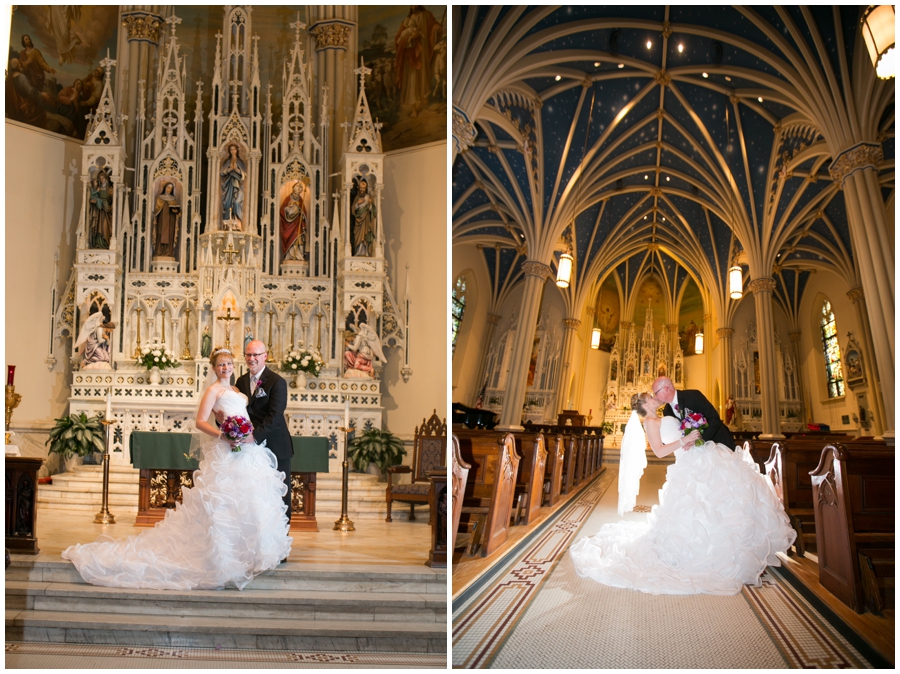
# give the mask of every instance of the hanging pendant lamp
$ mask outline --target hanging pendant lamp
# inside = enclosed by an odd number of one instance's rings
[[[695,354],[698,355],[702,354],[704,349],[704,336],[702,332],[697,332],[695,338]]]
[[[735,264],[729,269],[729,285],[730,297],[733,299],[740,299],[743,294],[742,287],[743,289],[742,270],[741,265]]]
[[[558,264],[558,268],[556,281],[556,285],[561,288],[568,288],[570,284],[574,259],[572,255],[567,252],[562,254],[561,255]]]
[[[881,6],[870,6],[866,11],[861,21],[861,30],[870,58],[879,78],[884,79],[894,78],[896,70],[896,56],[894,48],[895,42],[895,10],[893,5],[883,5]]]

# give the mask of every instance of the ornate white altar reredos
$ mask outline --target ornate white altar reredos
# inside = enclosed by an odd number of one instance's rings
[[[338,168],[343,186],[340,193],[328,194],[330,128],[313,118],[328,120],[328,87],[316,91],[302,49],[308,38],[300,20],[290,26],[294,42],[283,67],[280,119],[273,119],[273,87],[262,88],[250,7],[228,6],[217,42],[212,84],[205,100],[202,81],[195,84],[197,103],[189,122],[185,102],[189,83],[179,50],[177,17],[169,17],[150,107],[142,84],[136,116],[137,155],[133,191],[125,188],[124,118],[117,111],[111,87],[113,61],[107,59],[104,93],[82,153],[83,200],[75,268],[64,296],[58,301],[48,363],[52,369],[62,340],[74,336],[71,411],[102,412],[109,388],[113,397],[116,461],[128,464],[127,442],[131,430],[188,431],[212,345],[228,345],[235,351],[236,376],[244,371],[243,346],[252,337],[266,342],[273,367],[294,348],[317,352],[326,363],[321,374],[289,392],[288,421],[292,433],[332,437],[332,457],[338,457],[345,396],[349,397],[355,427],[382,426],[382,347],[398,347],[391,357],[405,358],[408,315],[401,315],[385,268],[381,201],[385,180],[379,126],[371,117],[363,86],[370,69],[357,67],[359,93],[353,122],[344,125],[344,153]],[[149,343],[161,343],[182,363],[178,368],[163,371],[161,384],[150,384],[150,374],[135,360]]]

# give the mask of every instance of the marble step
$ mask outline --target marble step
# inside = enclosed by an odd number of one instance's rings
[[[360,620],[356,619],[320,621],[303,617],[268,618],[244,617],[237,611],[232,617],[161,615],[108,614],[6,609],[6,641],[17,641],[96,644],[116,644],[271,650],[364,651],[393,652],[446,653],[446,622]]]
[[[423,565],[401,565],[375,570],[370,566],[348,564],[337,567],[333,565],[301,563],[289,561],[259,575],[246,586],[244,592],[252,590],[391,593],[413,593],[434,596],[446,597],[447,569],[431,569]],[[60,559],[37,560],[25,555],[13,554],[11,565],[6,570],[6,582],[60,583],[79,584],[85,587],[93,587],[84,582],[71,562]]]
[[[145,590],[99,587],[82,583],[53,583],[26,581],[6,581],[6,609],[105,614],[123,614],[227,617],[237,614],[249,618],[283,618],[300,617],[314,621],[349,620],[446,622],[446,596],[414,593],[376,593],[366,592],[253,589],[241,591],[230,589],[220,591],[204,590],[187,591]]]

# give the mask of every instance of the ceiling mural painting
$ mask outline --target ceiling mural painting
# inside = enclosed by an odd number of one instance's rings
[[[674,300],[689,277],[695,282],[707,309],[726,321],[735,308],[726,291],[728,268],[739,259],[746,277],[772,276],[778,285],[775,301],[786,302],[806,285],[797,281],[817,269],[829,269],[850,280],[856,277],[849,226],[841,190],[829,172],[834,155],[802,84],[805,76],[798,53],[825,54],[820,63],[837,82],[844,78],[856,40],[860,7],[785,7],[719,8],[681,6],[459,7],[454,57],[454,105],[471,119],[475,133],[472,143],[457,154],[453,167],[453,242],[524,249],[527,258],[553,263],[568,247],[575,259],[574,282],[564,293],[575,310],[597,299],[597,281],[615,269],[623,288],[625,307],[636,305],[630,295],[651,268],[667,286],[665,311],[672,321],[679,315]],[[885,199],[893,190],[893,104],[881,106],[877,123],[885,157],[879,168]],[[562,237],[572,227],[571,243]]]

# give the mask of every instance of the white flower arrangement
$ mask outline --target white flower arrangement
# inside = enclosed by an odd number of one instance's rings
[[[143,365],[147,370],[157,367],[162,370],[179,366],[180,364],[175,358],[174,353],[166,348],[164,344],[154,343],[141,347],[140,351],[141,355],[137,363]]]
[[[296,351],[292,350],[281,364],[281,371],[288,372],[294,374],[302,371],[314,377],[318,377],[325,364],[318,354],[306,350]]]

